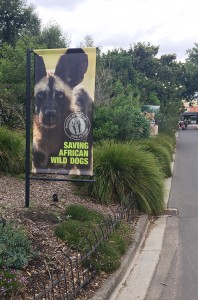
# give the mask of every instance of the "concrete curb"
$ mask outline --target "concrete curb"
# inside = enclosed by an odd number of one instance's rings
[[[137,224],[133,242],[129,248],[127,252],[123,257],[121,261],[121,266],[117,271],[112,274],[102,286],[94,295],[90,300],[109,300],[114,291],[125,275],[129,265],[135,256],[140,245],[144,237],[148,224],[148,216],[146,215],[141,215],[139,219]]]

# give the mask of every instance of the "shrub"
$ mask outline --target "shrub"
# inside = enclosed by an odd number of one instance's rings
[[[92,197],[103,203],[125,203],[128,196],[132,191],[136,195],[135,200],[135,204],[142,212],[157,214],[161,212],[164,208],[164,176],[158,165],[157,161],[152,154],[147,151],[142,150],[136,143],[122,143],[108,142],[106,141],[94,148],[94,169],[96,177],[96,181],[95,184],[88,182],[81,185],[82,190],[89,194]]]
[[[15,299],[15,297],[20,288],[24,286],[26,282],[26,278],[22,276],[17,272],[15,270],[11,270],[3,267],[0,271],[0,299],[5,300],[11,299]]]
[[[3,265],[7,268],[12,268],[19,269],[26,265],[31,257],[32,255],[32,250],[31,243],[28,239],[24,231],[20,228],[16,228],[11,224],[7,224],[3,227],[4,226],[0,225],[0,267],[4,266]]]
[[[133,106],[130,100],[124,95],[120,95],[109,104],[97,106],[94,113],[94,130],[93,128],[94,136],[94,141],[97,142],[106,139],[114,139],[120,141],[125,141],[129,140],[134,139],[146,138],[150,136],[150,125],[148,121],[141,112],[139,108]]]
[[[0,127],[0,171],[12,174],[19,174],[24,172],[25,170],[25,139],[22,133],[16,131],[12,131],[4,127]]]

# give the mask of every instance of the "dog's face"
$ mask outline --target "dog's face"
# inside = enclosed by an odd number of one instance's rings
[[[43,78],[39,83],[35,85],[35,113],[38,119],[39,124],[46,128],[53,128],[60,124],[61,120],[67,112],[72,110],[73,101],[72,92],[71,88],[62,81],[58,76],[48,75]]]
[[[61,56],[56,66],[54,74],[47,74],[44,62],[42,57],[37,55],[35,57],[35,86],[34,90],[35,102],[35,115],[40,126],[48,129],[53,128],[57,126],[62,123],[65,117],[69,112],[73,111],[75,105],[72,92],[73,88],[83,80],[85,73],[87,69],[88,63],[87,55],[83,52],[81,52],[76,55],[69,48],[67,53]]]

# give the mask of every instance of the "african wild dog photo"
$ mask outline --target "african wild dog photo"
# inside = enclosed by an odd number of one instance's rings
[[[48,173],[79,174],[92,175],[92,128],[93,100],[86,89],[82,84],[85,75],[88,67],[88,56],[82,48],[68,48],[64,54],[59,57],[54,72],[46,70],[45,62],[42,56],[35,54],[35,77],[34,96],[35,102],[33,120],[33,172]]]

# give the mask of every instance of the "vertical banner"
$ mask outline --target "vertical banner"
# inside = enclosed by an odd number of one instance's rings
[[[33,133],[33,148],[32,173],[50,173],[63,174],[86,175],[93,175],[93,143],[92,134],[93,108],[95,84],[96,52],[96,48],[70,48],[66,49],[34,50],[34,70],[35,75],[34,98]]]

